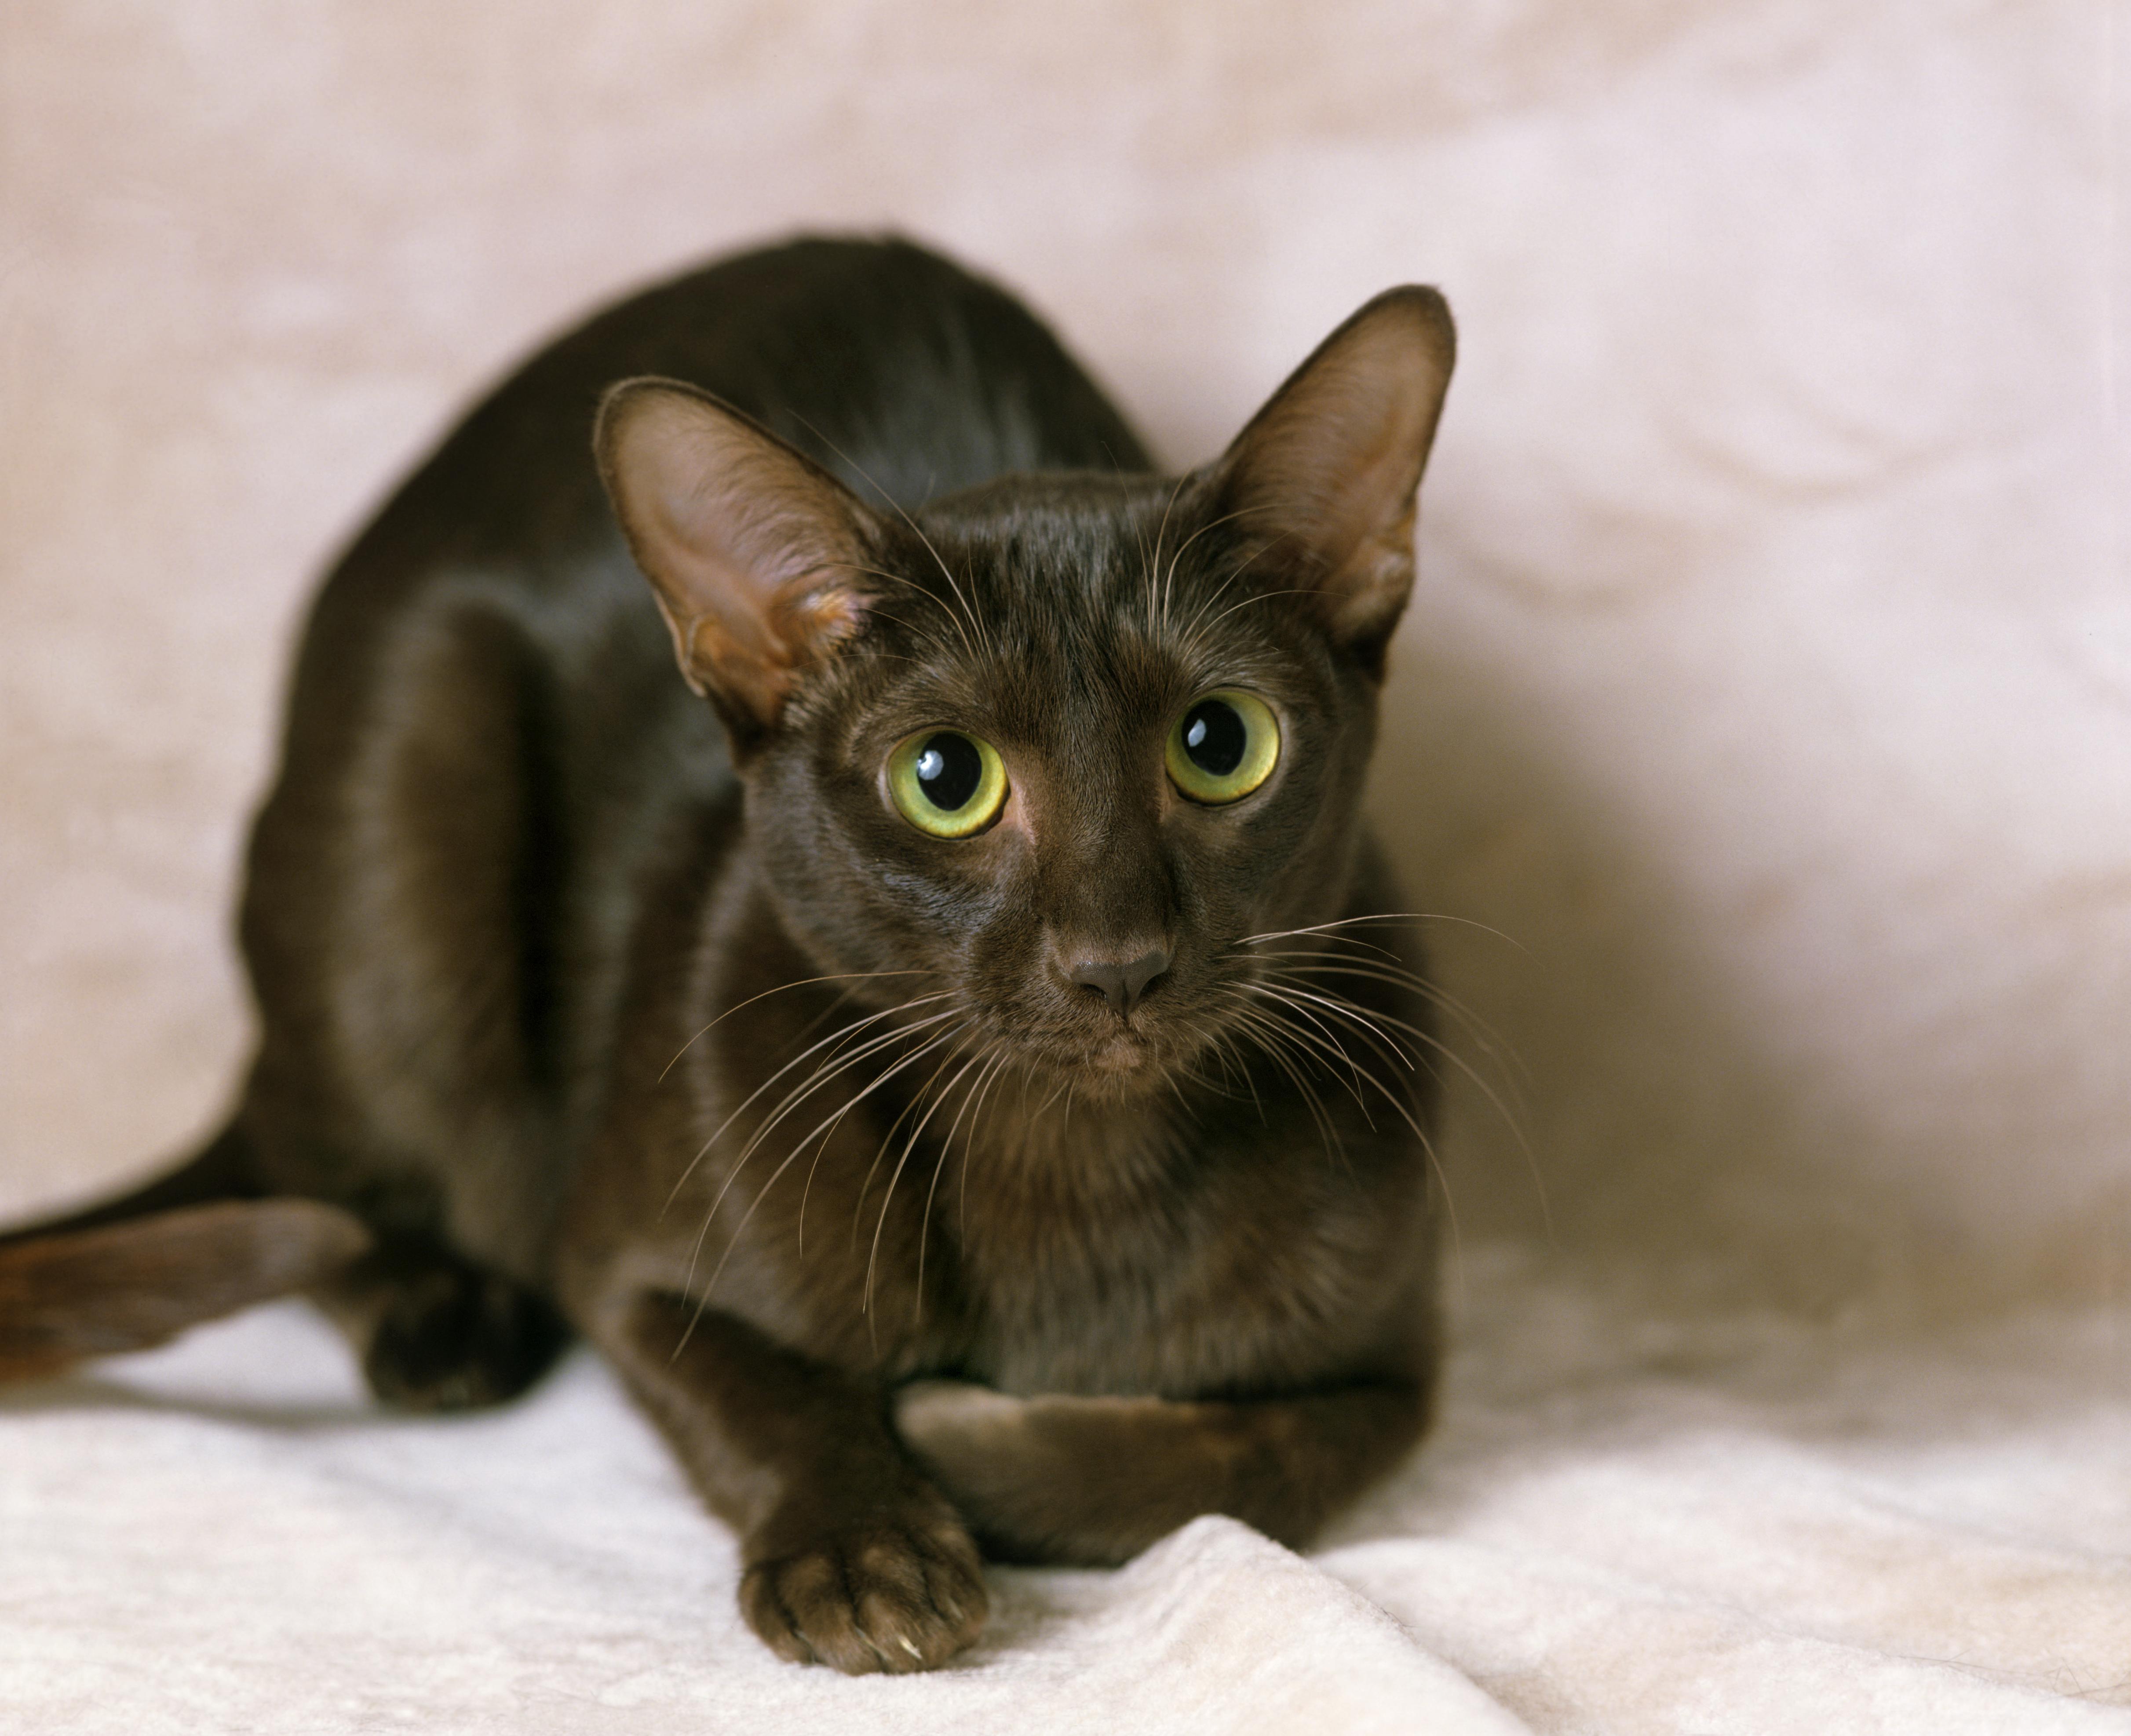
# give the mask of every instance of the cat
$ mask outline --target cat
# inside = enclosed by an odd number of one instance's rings
[[[1336,329],[1211,464],[1171,478],[1036,317],[1003,291],[907,242],[809,239],[727,260],[625,300],[544,350],[471,413],[347,548],[318,596],[298,655],[280,772],[252,832],[240,928],[261,1036],[231,1122],[188,1166],[127,1198],[0,1245],[0,1375],[40,1375],[279,1294],[309,1293],[346,1328],[381,1399],[419,1409],[501,1401],[537,1380],[574,1331],[596,1345],[741,1544],[745,1619],[778,1654],[855,1672],[935,1667],[971,1643],[987,1613],[981,1560],[1116,1563],[1199,1513],[1226,1512],[1295,1545],[1410,1448],[1427,1423],[1435,1357],[1427,1074],[1404,1071],[1430,1041],[1427,988],[1359,810],[1389,642],[1412,586],[1415,500],[1454,357],[1451,319],[1433,289],[1388,290]]]

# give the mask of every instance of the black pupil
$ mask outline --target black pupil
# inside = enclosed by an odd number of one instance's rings
[[[1203,700],[1189,710],[1182,725],[1182,739],[1185,752],[1194,764],[1214,777],[1224,777],[1233,772],[1243,761],[1247,744],[1247,727],[1236,709],[1222,700]]]
[[[966,737],[945,732],[934,734],[925,743],[915,761],[915,770],[919,786],[931,805],[945,812],[951,813],[965,806],[977,791],[983,776],[983,762],[976,747]]]

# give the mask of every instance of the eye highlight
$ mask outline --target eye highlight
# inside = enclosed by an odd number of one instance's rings
[[[1166,750],[1166,768],[1177,789],[1189,799],[1209,806],[1235,801],[1262,786],[1278,761],[1281,743],[1277,723],[1270,708],[1254,696],[1238,690],[1219,690],[1195,700],[1171,729]]]
[[[922,832],[946,840],[968,838],[985,829],[996,819],[1003,805],[1008,788],[1003,765],[994,748],[980,739],[952,729],[921,731],[898,745],[888,762],[888,783],[891,796],[903,816]]]

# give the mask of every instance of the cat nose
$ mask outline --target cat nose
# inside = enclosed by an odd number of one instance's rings
[[[1171,956],[1166,948],[1156,945],[1132,960],[1085,959],[1074,964],[1069,973],[1070,981],[1079,988],[1102,994],[1119,1013],[1128,1015],[1143,997],[1149,985],[1168,968]]]

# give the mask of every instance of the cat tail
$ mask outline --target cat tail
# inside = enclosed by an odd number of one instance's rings
[[[248,1141],[233,1123],[178,1170],[115,1201],[0,1236],[0,1382],[49,1376],[87,1358],[157,1346],[198,1324],[326,1282],[369,1250],[372,1237],[360,1219],[338,1207],[295,1198],[261,1198],[250,1170]]]

